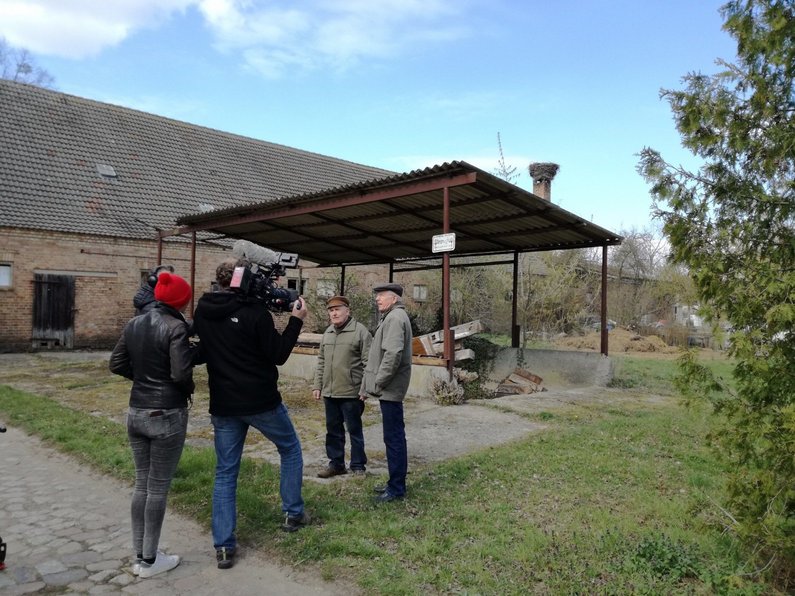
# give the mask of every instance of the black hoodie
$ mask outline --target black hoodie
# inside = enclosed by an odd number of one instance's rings
[[[282,334],[275,329],[272,316],[263,303],[243,300],[237,293],[225,291],[204,294],[199,300],[194,316],[194,329],[199,337],[199,349],[195,363],[207,362],[210,394],[210,414],[221,416],[237,416],[252,415],[273,409],[281,403],[282,399],[277,387],[278,373],[277,366],[286,362],[297,340],[303,323],[301,319],[291,316]]]

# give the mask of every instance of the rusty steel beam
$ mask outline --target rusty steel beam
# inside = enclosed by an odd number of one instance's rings
[[[264,211],[237,216],[232,215],[227,218],[219,215],[204,224],[192,224],[158,232],[158,236],[165,237],[184,234],[193,231],[208,230],[298,215],[303,215],[386,200],[416,194],[420,194],[454,186],[473,184],[477,181],[477,173],[471,172],[428,181],[408,183],[369,192],[361,189],[347,192],[339,197],[308,201],[299,205],[264,207]]]

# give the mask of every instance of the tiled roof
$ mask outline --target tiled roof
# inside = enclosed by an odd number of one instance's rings
[[[133,238],[153,238],[156,230],[173,226],[179,217],[211,209],[224,209],[355,184],[392,175],[390,171],[185,123],[151,114],[0,79],[0,226],[31,228]]]

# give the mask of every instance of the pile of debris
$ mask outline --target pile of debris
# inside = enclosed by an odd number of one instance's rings
[[[546,391],[541,377],[521,368],[516,368],[510,375],[499,384],[495,392],[495,396],[498,397],[509,395],[529,394],[537,392]]]
[[[444,332],[440,330],[429,334],[414,337],[412,344],[412,354],[416,357],[429,357],[438,358],[443,356],[444,352]],[[463,348],[463,339],[483,331],[483,326],[479,320],[474,321],[451,327],[450,331],[453,333],[454,349],[454,357],[455,361],[474,359],[475,355],[474,350]]]

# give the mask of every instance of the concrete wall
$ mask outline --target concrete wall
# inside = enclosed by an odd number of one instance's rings
[[[549,389],[560,387],[573,387],[606,386],[612,378],[615,364],[607,357],[595,352],[586,352],[555,350],[525,349],[523,368],[543,378],[545,387]],[[502,348],[495,357],[495,366],[490,376],[490,381],[494,386],[507,377],[517,366],[517,356],[521,348]]]
[[[527,349],[525,353],[525,361],[524,368],[544,378],[544,386],[549,389],[575,387],[605,386],[612,377],[614,366],[612,361],[598,353],[565,351]],[[447,378],[447,369],[439,366],[414,365],[408,395],[427,398],[431,396],[430,383],[433,378]],[[294,354],[280,368],[281,375],[311,380],[315,377],[316,355]],[[486,387],[494,388],[516,368],[517,349],[504,348],[497,353],[494,369],[486,383]]]

